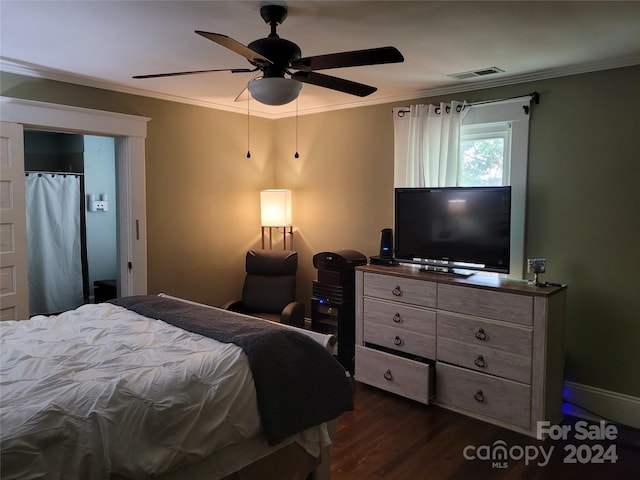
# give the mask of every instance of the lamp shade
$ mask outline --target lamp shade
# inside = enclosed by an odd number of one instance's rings
[[[278,77],[268,77],[253,80],[248,83],[247,87],[254,99],[259,102],[268,105],[283,105],[292,101],[297,98],[302,87],[302,83],[296,80]]]
[[[287,189],[269,189],[260,192],[261,206],[261,225],[264,227],[277,227],[288,226],[292,224],[292,216],[291,191]]]

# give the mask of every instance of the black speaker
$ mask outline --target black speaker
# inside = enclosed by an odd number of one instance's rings
[[[391,228],[385,228],[381,230],[380,252],[379,256],[384,259],[393,258],[393,233]]]

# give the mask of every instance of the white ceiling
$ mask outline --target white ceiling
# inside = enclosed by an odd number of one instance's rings
[[[328,70],[321,72],[378,87],[378,92],[363,98],[305,84],[298,100],[299,114],[426,97],[433,95],[622,66],[640,64],[640,2],[551,1],[539,2],[497,1],[288,1],[288,19],[277,29],[280,36],[298,44],[305,56],[393,45],[405,56],[405,63]],[[261,4],[284,2],[236,1],[0,1],[0,68],[4,71],[77,83],[239,112],[247,112],[247,101],[233,101],[255,74],[222,72],[176,77],[136,80],[130,77],[140,74],[222,68],[251,68],[244,58],[194,33],[194,29],[225,34],[245,45],[270,33],[259,13]],[[275,118],[296,114],[296,102],[273,108],[251,100],[250,113]],[[496,66],[505,73],[461,81],[447,75]]]

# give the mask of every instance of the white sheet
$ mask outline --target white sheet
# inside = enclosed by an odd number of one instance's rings
[[[139,315],[112,304],[83,305],[56,317],[35,317],[28,321],[0,323],[2,362],[0,373],[0,419],[2,470],[3,478],[23,478],[49,472],[61,472],[60,478],[108,478],[111,472],[134,478],[143,478],[200,460],[214,451],[256,436],[261,431],[253,381],[246,357],[238,346],[218,342]],[[301,443],[308,439],[306,448],[317,454],[321,445],[327,442],[326,431],[302,434]],[[219,476],[231,473],[223,466],[219,466]],[[234,469],[243,462],[234,457]]]

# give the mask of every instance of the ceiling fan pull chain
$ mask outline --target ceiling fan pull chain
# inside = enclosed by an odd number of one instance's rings
[[[295,143],[296,149],[295,153],[294,158],[299,158],[298,147],[298,98],[296,98],[296,104],[295,133]]]
[[[249,108],[250,104],[250,100],[251,96],[249,95],[248,94],[247,103],[247,146],[248,150],[247,151],[246,158],[251,158],[250,149],[250,112]]]

